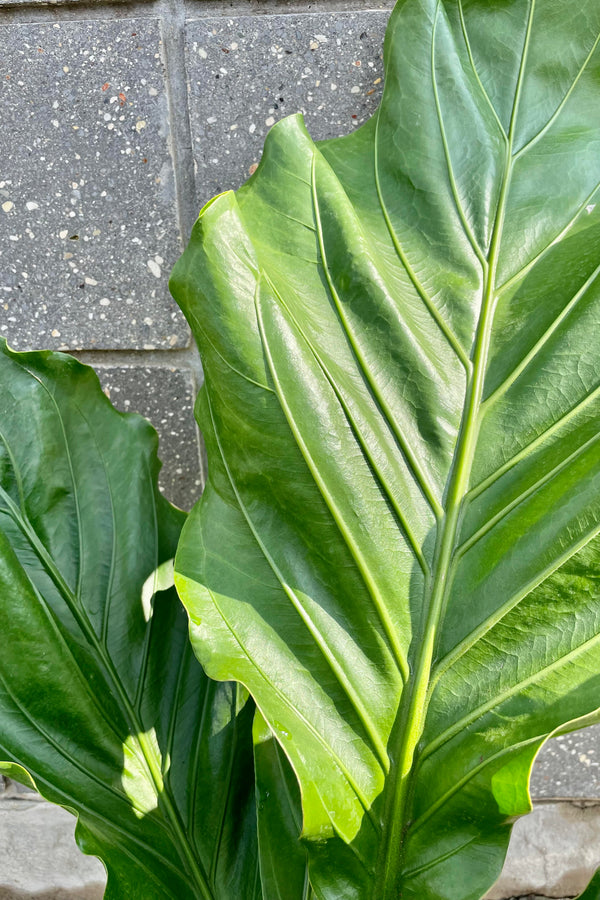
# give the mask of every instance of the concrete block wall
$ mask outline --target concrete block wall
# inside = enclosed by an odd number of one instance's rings
[[[192,417],[193,400],[201,380],[201,366],[184,320],[167,292],[167,280],[201,206],[217,192],[240,185],[257,166],[266,130],[283,116],[301,111],[315,139],[347,133],[364,121],[378,105],[383,83],[382,42],[392,0],[128,0],[0,0],[0,333],[16,349],[45,348],[68,350],[95,367],[106,391],[118,408],[146,414],[159,431],[164,467],[160,486],[172,501],[188,509],[201,493],[205,470],[203,448]],[[541,806],[516,835],[506,876],[493,897],[539,892],[553,897],[575,892],[600,860],[600,729],[551,741],[534,771],[533,792]],[[98,862],[81,857],[72,842],[72,818],[4,780],[0,785],[0,897],[101,897],[104,871]],[[586,842],[586,854],[576,852],[579,839]]]

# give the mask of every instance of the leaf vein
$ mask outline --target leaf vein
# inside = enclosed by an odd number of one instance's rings
[[[425,759],[433,754],[458,734],[464,731],[489,712],[518,695],[520,691],[524,690],[534,684],[542,678],[563,667],[600,643],[600,632],[588,639],[567,653],[539,669],[526,678],[512,685],[505,691],[494,696],[485,703],[473,710],[442,732],[422,750],[421,758]]]
[[[457,212],[470,244],[484,270],[487,264],[484,254],[475,237],[472,227],[468,221],[461,201],[455,176],[442,111],[437,80],[435,60],[435,54],[437,27],[441,4],[441,0],[437,0],[437,3],[432,31],[431,54],[431,75],[436,112],[438,120],[450,186]]]
[[[485,523],[470,537],[459,546],[456,551],[456,561],[463,557],[473,546],[487,534],[512,511],[547,484],[568,467],[591,447],[600,440],[600,434],[596,434],[585,442],[559,464],[546,473]]]
[[[472,48],[468,32],[464,15],[463,0],[458,0],[459,13],[462,31],[470,63],[475,77],[482,94],[488,105],[495,119],[501,133],[505,141],[508,142],[508,136],[504,127],[498,115],[489,95],[482,82],[476,66],[472,51]]]
[[[531,455],[558,431],[571,421],[575,416],[583,410],[600,395],[600,384],[584,397],[552,424],[526,445],[517,453],[475,486],[469,490],[468,499],[472,501],[486,490],[517,464]]]
[[[377,118],[375,141],[375,180],[378,200],[385,223],[397,255],[410,280],[430,315],[468,374],[471,370],[471,362],[457,337],[445,321],[431,298],[420,281],[410,264],[392,224],[388,209],[383,198],[379,174],[378,159],[378,133],[379,121]]]
[[[294,591],[289,587],[260,537],[242,500],[225,457],[215,426],[210,398],[207,393],[207,400],[217,447],[233,491],[240,509],[256,542],[285,594],[292,603],[340,684],[363,725],[372,744],[377,759],[384,772],[389,766],[385,747],[374,725],[370,723],[370,714],[365,709],[362,701],[342,671],[330,649]],[[326,747],[324,739],[300,712],[275,686],[256,664],[225,617],[217,603],[215,594],[206,586],[216,608],[244,653],[262,677],[294,713],[302,718],[309,729],[321,744]],[[346,768],[337,755],[333,754],[334,758],[357,794],[358,798],[374,824],[376,820],[370,809],[370,805]]]
[[[587,57],[579,69],[572,83],[555,111],[546,123],[514,156],[515,160],[525,153],[541,139],[548,131],[557,119],[567,103],[584,73],[596,50],[600,41],[600,34],[598,34]]]

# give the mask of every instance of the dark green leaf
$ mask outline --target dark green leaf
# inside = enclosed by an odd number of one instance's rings
[[[259,899],[251,735],[253,708],[241,686],[208,681],[189,647],[186,617],[172,588],[172,559],[185,515],[168,504],[158,492],[157,435],[141,417],[118,414],[103,394],[94,371],[59,353],[15,353],[0,343],[0,613],[4,646],[0,658],[0,759],[0,772],[33,784],[44,796],[78,814],[76,836],[81,849],[102,858],[109,874],[106,896],[112,900]]]
[[[258,833],[261,876],[264,900],[286,900],[292,898],[311,900],[313,896],[308,877],[308,862],[306,849],[300,841],[301,823],[300,796],[296,779],[287,759],[269,727],[257,709],[255,716],[253,732],[257,796]]]

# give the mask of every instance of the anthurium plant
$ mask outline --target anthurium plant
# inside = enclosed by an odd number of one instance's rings
[[[385,37],[385,94],[374,118],[349,136],[315,144],[297,115],[271,129],[258,171],[242,189],[217,196],[203,209],[170,284],[201,350],[205,376],[196,411],[210,459],[208,485],[187,520],[157,492],[156,436],[144,420],[112,410],[91,370],[61,354],[0,352],[0,600],[4,636],[0,673],[0,771],[34,784],[45,797],[76,812],[78,845],[105,861],[108,898],[238,900],[474,900],[482,897],[500,874],[514,818],[530,811],[529,773],[547,737],[600,720],[600,205],[600,2],[593,0],[398,0]],[[600,898],[597,876],[584,898]]]

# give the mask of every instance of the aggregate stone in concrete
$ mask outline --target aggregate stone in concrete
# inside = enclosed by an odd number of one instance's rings
[[[534,766],[531,783],[531,793],[534,798],[571,798],[600,799],[600,726],[594,726],[553,739],[542,749]]]
[[[266,0],[244,0],[244,9],[257,16],[266,14],[321,11],[324,5],[324,0]],[[241,4],[239,0],[188,0],[187,7],[192,16],[201,6],[203,15],[209,15],[213,14],[224,15],[239,13]],[[328,11],[338,10],[344,12],[355,9],[362,10],[366,8],[370,10],[384,9],[390,11],[394,8],[396,0],[337,0],[325,0]],[[18,0],[18,2],[29,2],[29,0]],[[45,2],[45,0],[35,0],[35,2]],[[13,0],[4,0],[5,3]]]
[[[514,827],[503,872],[498,882],[486,896],[488,900],[499,900],[531,894],[555,898],[571,897],[580,893],[587,885],[600,864],[600,806],[578,807],[565,802],[538,804],[532,813],[519,819]]]
[[[97,372],[105,391],[116,408],[124,412],[137,412],[149,419],[159,433],[159,457],[163,463],[159,483],[162,491],[169,500],[184,509],[189,510],[201,493],[201,480],[198,435],[193,414],[195,391],[190,372],[161,366],[142,367],[118,366],[114,367],[98,367]]]
[[[43,24],[8,24],[0,26],[0,103],[10,119],[0,131],[0,333],[19,349],[39,347],[62,348],[170,348],[188,344],[188,330],[167,289],[168,274],[180,251],[176,214],[173,167],[168,148],[168,113],[159,22],[148,18],[123,18],[99,21],[66,21]]]
[[[80,900],[99,900],[103,895],[106,878],[104,867],[98,859],[83,855],[76,846],[74,839],[75,818],[63,809],[46,803],[14,801],[0,803],[0,900],[7,900],[20,897],[69,898]]]
[[[383,11],[217,17],[192,21],[187,24],[186,39],[191,122],[200,206],[220,191],[238,187],[249,177],[259,160],[266,133],[275,122],[290,114],[302,112],[308,129],[313,139],[323,139],[348,133],[368,119],[378,106],[383,84],[382,46],[389,12]]]

